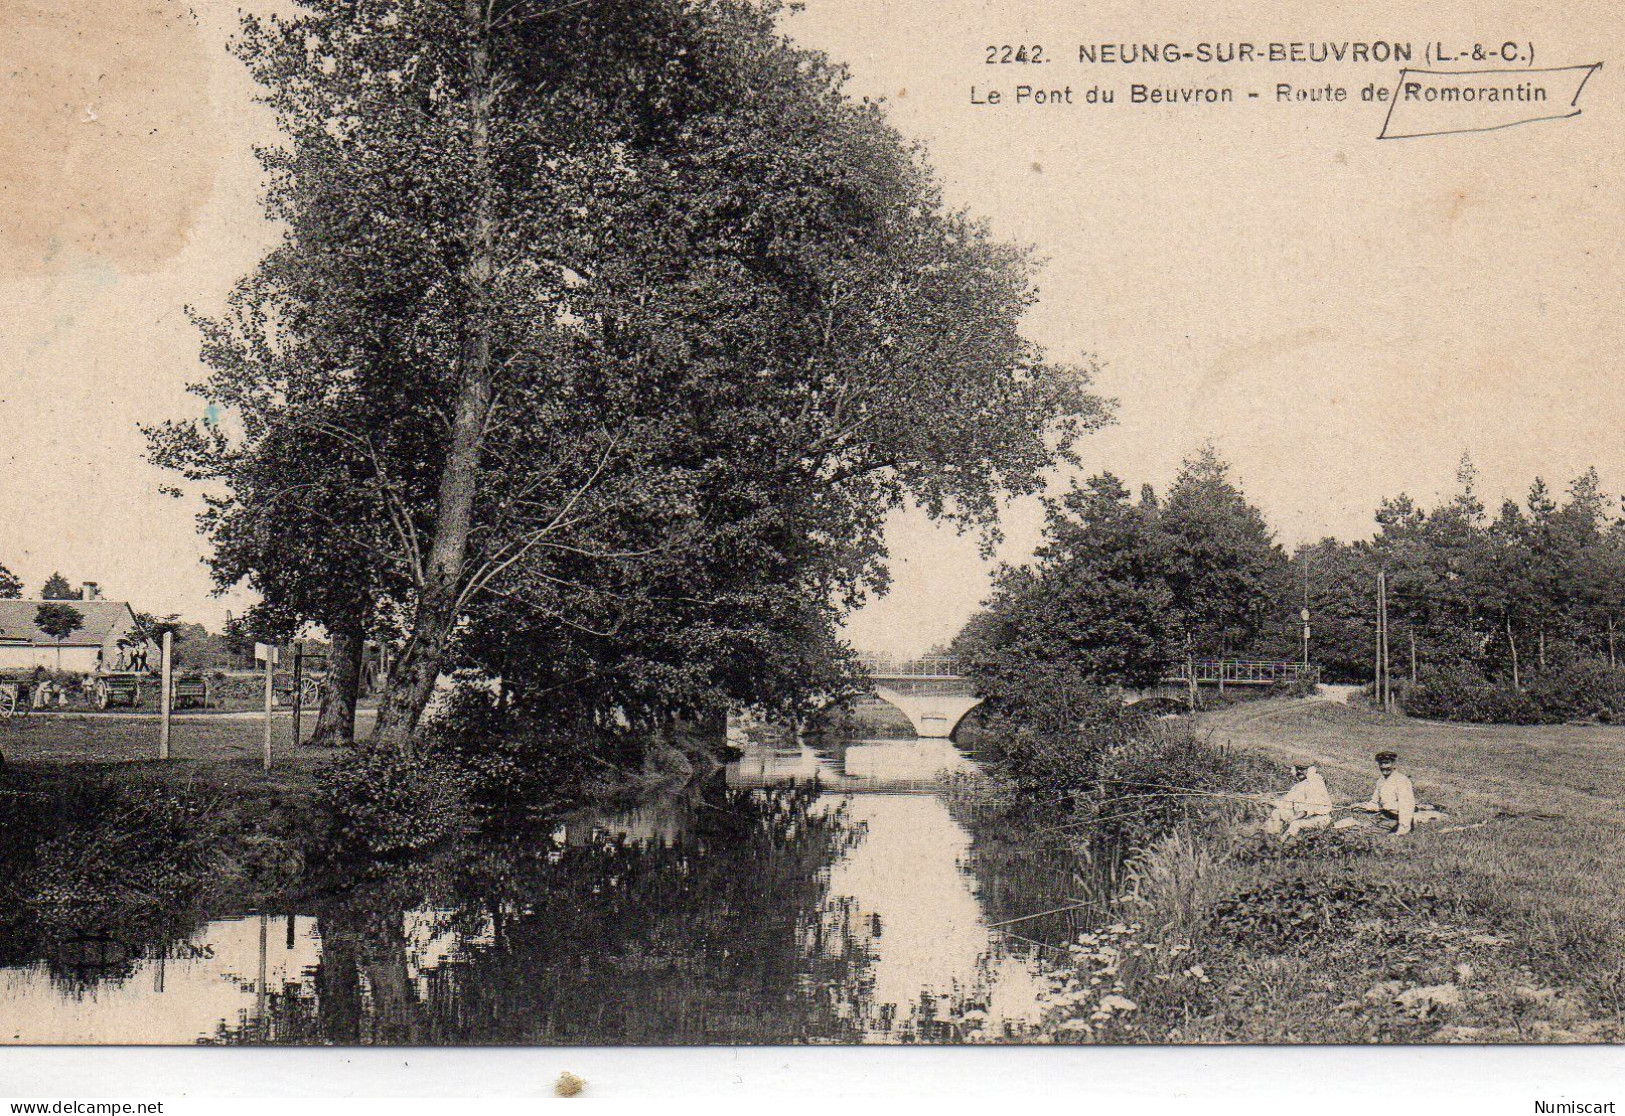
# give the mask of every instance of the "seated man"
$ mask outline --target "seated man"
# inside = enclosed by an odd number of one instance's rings
[[[1384,750],[1375,756],[1379,769],[1380,777],[1368,802],[1356,805],[1355,809],[1378,813],[1383,821],[1393,823],[1395,835],[1409,834],[1412,830],[1416,813],[1416,803],[1413,785],[1407,776],[1397,771],[1397,753]]]
[[[1281,836],[1283,841],[1290,839],[1302,830],[1326,828],[1331,825],[1333,804],[1324,780],[1314,765],[1306,763],[1294,763],[1294,775],[1296,780],[1291,788],[1276,803],[1264,826],[1264,833]]]

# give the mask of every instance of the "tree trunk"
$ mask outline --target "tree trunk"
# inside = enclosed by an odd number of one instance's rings
[[[323,685],[318,721],[309,743],[316,746],[332,747],[352,745],[355,738],[356,708],[360,688],[364,631],[360,623],[337,627],[330,631],[331,647],[328,673]]]
[[[422,1045],[428,1034],[424,1005],[420,1004],[407,964],[407,949],[399,913],[389,920],[386,912],[370,912],[367,926],[360,940],[360,967],[371,993],[372,1022],[371,1041],[378,1045]]]
[[[1545,652],[1546,642],[1544,627],[1538,631],[1537,660],[1541,670],[1546,669],[1546,656]]]
[[[1521,689],[1521,683],[1519,673],[1518,650],[1510,619],[1506,623],[1506,631],[1510,649],[1513,684],[1515,690]]]
[[[489,300],[494,268],[493,180],[490,165],[492,86],[484,4],[477,0],[464,0],[464,16],[470,32],[468,98],[471,168],[475,187],[474,210],[471,216],[469,261],[463,278],[468,301],[462,327],[459,385],[452,424],[450,447],[441,474],[432,540],[417,599],[412,634],[389,673],[373,742],[381,747],[410,753],[420,718],[434,691],[458,617],[469,538],[493,392]]]

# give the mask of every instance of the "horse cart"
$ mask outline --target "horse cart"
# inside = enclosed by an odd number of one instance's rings
[[[29,710],[32,697],[31,684],[28,680],[12,678],[0,678],[0,721],[9,720],[16,716],[26,715]]]
[[[275,698],[278,705],[292,705],[296,693],[303,710],[314,710],[320,703],[322,686],[328,672],[328,656],[318,653],[306,653],[300,657],[298,676],[291,670],[278,670],[274,677]]]
[[[211,703],[207,677],[200,673],[177,674],[172,680],[172,709],[205,708]]]
[[[143,702],[143,686],[150,683],[147,675],[137,672],[114,672],[98,676],[92,685],[92,699],[97,709],[104,710],[114,706],[140,707]]]

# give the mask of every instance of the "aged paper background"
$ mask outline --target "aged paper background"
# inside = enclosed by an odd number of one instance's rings
[[[1536,473],[1560,482],[1595,463],[1612,491],[1625,488],[1625,381],[1620,376],[1625,119],[1619,83],[1625,22],[1601,0],[1539,9],[1498,0],[1395,3],[1052,4],[1031,0],[809,0],[787,27],[851,66],[854,91],[887,99],[897,126],[926,144],[951,198],[1050,259],[1030,330],[1058,356],[1098,355],[1101,390],[1119,400],[1118,424],[1086,442],[1086,465],[1161,484],[1199,441],[1216,439],[1285,541],[1366,534],[1376,500],[1403,489],[1425,498],[1448,486],[1463,450],[1475,456],[1490,500],[1515,493]],[[58,566],[98,576],[150,609],[215,621],[234,600],[211,601],[188,506],[163,498],[135,424],[189,414],[199,405],[182,390],[199,369],[185,304],[213,305],[275,235],[258,214],[252,144],[271,138],[246,80],[222,47],[236,18],[233,4],[200,4],[196,14],[160,0],[0,0],[0,540],[0,549],[31,584]],[[1580,117],[1488,133],[1378,142],[1381,112],[1375,105],[995,110],[971,105],[971,86],[1018,81],[982,64],[988,44],[1041,42],[1069,60],[1080,42],[1372,40],[1534,42],[1542,66],[1604,63],[1585,90]],[[974,545],[909,514],[895,521],[896,592],[853,620],[853,639],[878,651],[914,652],[951,635],[988,584]],[[1398,65],[1262,67],[1080,67],[1066,60],[1044,75],[1046,84],[1340,84],[1393,83]],[[1034,508],[1013,509],[1004,555],[1021,558],[1037,538]]]
[[[1050,4],[1024,0],[812,0],[786,27],[851,66],[853,91],[887,99],[897,126],[925,143],[951,198],[1049,258],[1030,332],[1063,358],[1093,353],[1105,364],[1099,387],[1120,401],[1117,425],[1087,441],[1086,464],[1159,485],[1203,438],[1216,440],[1285,541],[1366,534],[1377,499],[1404,489],[1424,498],[1449,485],[1461,452],[1473,453],[1492,503],[1541,473],[1558,484],[1594,463],[1615,488],[1625,485],[1625,450],[1613,435],[1625,417],[1620,300],[1624,118],[1615,68],[1625,36],[1612,5],[1596,2],[1535,8],[1499,0],[1397,3]],[[171,0],[3,0],[0,154],[0,539],[27,581],[69,566],[154,609],[216,619],[233,601],[210,601],[188,507],[162,497],[135,424],[196,411],[182,386],[198,372],[195,335],[181,307],[214,305],[274,234],[259,215],[251,144],[269,138],[265,115],[225,45],[236,5],[201,3],[193,15]],[[1606,63],[1585,89],[1580,117],[1487,133],[1377,142],[1383,109],[1369,104],[974,108],[973,84],[1236,84],[1240,86],[1393,83],[1399,65],[1077,66],[1079,42],[1378,41],[1533,42],[1540,67]],[[895,522],[896,591],[853,621],[853,638],[875,650],[908,653],[951,636],[988,584],[973,544],[910,514]],[[1058,60],[1044,69],[984,65],[986,46],[1042,42]],[[1013,511],[1005,555],[1020,558],[1037,537],[1034,507]]]

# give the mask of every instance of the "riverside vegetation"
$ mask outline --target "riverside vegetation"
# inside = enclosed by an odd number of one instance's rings
[[[1090,724],[1069,743],[1028,729],[1005,737],[1006,756],[978,792],[1035,812],[1069,837],[1082,874],[1104,881],[1098,919],[1049,969],[1049,1007],[1039,1041],[1165,1042],[1616,1041],[1625,1034],[1625,948],[1620,871],[1625,846],[1614,823],[1625,789],[1617,772],[1618,730],[1599,725],[1522,729],[1431,724],[1328,701],[1269,699],[1195,718],[1134,721],[1132,711]],[[1399,749],[1422,794],[1447,809],[1446,820],[1402,838],[1367,829],[1310,832],[1284,845],[1255,833],[1262,810],[1250,802],[1285,788],[1291,759],[1313,758],[1341,801],[1363,799],[1373,777],[1370,756],[1386,747]],[[1091,774],[1087,787],[1057,799],[1025,773],[1060,761]]]

